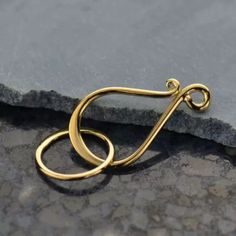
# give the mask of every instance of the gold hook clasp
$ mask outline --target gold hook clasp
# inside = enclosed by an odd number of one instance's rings
[[[91,152],[85,144],[81,134],[81,121],[83,114],[84,110],[88,107],[91,102],[102,96],[109,94],[121,94],[141,96],[158,97],[173,97],[172,101],[167,108],[144,141],[140,146],[134,153],[127,157],[120,160],[112,161],[109,165],[116,166],[125,166],[129,165],[138,159],[147,149],[157,135],[179,105],[183,102],[185,102],[189,108],[199,111],[205,110],[210,106],[211,95],[209,89],[205,85],[199,84],[193,84],[181,89],[179,81],[175,79],[169,79],[166,84],[167,91],[157,91],[140,89],[123,87],[109,87],[100,89],[93,92],[85,97],[79,104],[74,111],[71,117],[69,127],[69,134],[71,142],[73,146],[79,155],[89,162],[93,164],[99,166],[105,161]],[[195,102],[192,97],[192,93],[200,92],[203,96],[203,102]]]

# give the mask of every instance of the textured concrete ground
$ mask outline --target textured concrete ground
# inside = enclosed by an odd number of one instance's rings
[[[235,89],[236,61],[236,16],[236,1],[208,0],[191,1],[187,0],[90,0],[53,0],[43,1],[21,0],[0,1],[0,101],[19,106],[41,107],[64,111],[70,113],[76,100],[81,99],[90,92],[105,86],[123,86],[159,90],[164,90],[165,81],[171,77],[175,77],[184,86],[194,83],[204,83],[211,89],[213,96],[211,109],[206,113],[200,115],[183,106],[175,115],[173,121],[166,126],[169,130],[184,133],[189,133],[202,138],[206,138],[225,145],[236,147],[236,121],[235,117],[236,103]],[[139,125],[151,125],[156,121],[156,117],[164,111],[165,105],[158,99],[131,98],[126,96],[118,97],[108,97],[88,113],[88,117],[98,120]]]
[[[31,110],[0,105],[0,231],[0,235],[46,235],[134,235],[157,236],[175,236],[186,235],[190,236],[201,235],[236,235],[236,170],[233,159],[226,155],[223,146],[204,140],[187,135],[180,135],[170,132],[163,132],[155,141],[152,146],[139,161],[130,167],[119,169],[110,169],[97,177],[82,181],[66,182],[57,181],[46,178],[36,171],[34,159],[34,152],[39,142],[50,133],[56,130],[67,127],[69,116],[63,113],[40,110]],[[117,125],[106,123],[96,123],[87,120],[85,125],[102,130],[109,135],[116,145],[117,157],[118,158],[134,151],[144,138],[150,127],[139,127],[128,125]],[[73,172],[91,168],[72,151],[68,139],[54,145],[45,155],[45,160],[50,167],[57,170]],[[87,141],[94,152],[105,155],[103,148],[97,140],[89,139]]]

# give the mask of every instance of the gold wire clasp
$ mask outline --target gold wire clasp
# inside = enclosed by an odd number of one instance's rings
[[[183,101],[186,103],[188,107],[194,110],[201,111],[205,110],[210,106],[211,95],[209,89],[205,85],[199,84],[193,84],[181,89],[179,81],[175,79],[169,79],[166,84],[167,91],[157,91],[140,89],[123,87],[109,87],[100,89],[93,92],[85,97],[79,104],[74,111],[71,117],[69,125],[69,134],[71,142],[74,148],[80,156],[84,158],[88,162],[97,166],[101,165],[104,161],[102,158],[97,156],[90,151],[86,145],[82,137],[81,132],[81,122],[83,113],[90,103],[102,96],[109,94],[121,94],[154,97],[158,98],[169,97],[173,97],[172,101],[155,125],[149,134],[144,141],[140,146],[134,153],[127,157],[120,160],[114,160],[110,162],[110,165],[115,166],[125,166],[129,165],[137,160],[144,153],[165,124],[173,113]],[[193,100],[192,93],[200,92],[204,99],[200,102],[196,102]]]
[[[59,131],[51,135],[43,141],[38,147],[36,151],[36,162],[42,172],[46,175],[53,178],[61,180],[70,180],[81,179],[91,177],[100,173],[107,167],[111,165],[114,166],[125,166],[129,165],[138,159],[147,149],[153,140],[157,135],[173,113],[182,102],[185,102],[190,109],[201,111],[206,109],[209,107],[211,96],[209,89],[204,85],[200,84],[193,84],[181,89],[179,81],[175,79],[169,79],[166,84],[167,88],[167,91],[158,91],[121,87],[109,87],[100,89],[86,96],[79,104],[76,108],[71,117],[69,126],[69,130],[63,131]],[[83,113],[89,104],[98,98],[107,94],[115,94],[120,94],[155,97],[172,97],[172,101],[155,125],[140,147],[131,155],[121,160],[115,161],[113,160],[114,156],[114,145],[107,136],[98,131],[87,129],[81,129],[81,122]],[[94,164],[96,167],[93,169],[83,173],[67,174],[56,172],[50,169],[43,163],[42,156],[45,151],[55,142],[62,138],[68,136],[68,133],[72,144],[78,154],[90,163]],[[109,151],[106,159],[104,160],[91,152],[83,141],[82,134],[86,134],[96,136],[107,144]],[[192,93],[200,92],[202,94],[203,98],[202,102],[196,102],[193,100]]]

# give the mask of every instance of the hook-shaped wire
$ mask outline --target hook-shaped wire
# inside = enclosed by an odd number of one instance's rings
[[[123,94],[140,96],[159,97],[173,97],[172,101],[155,125],[149,134],[144,141],[136,151],[129,156],[125,158],[111,162],[111,166],[125,166],[129,165],[138,159],[145,152],[152,142],[157,135],[173,113],[182,102],[186,103],[188,107],[194,110],[202,111],[208,108],[210,103],[211,97],[210,91],[205,85],[199,84],[193,84],[181,89],[179,81],[175,79],[169,79],[166,84],[168,91],[158,91],[121,87],[109,87],[100,89],[95,91],[88,95],[83,99],[81,101],[74,111],[71,117],[69,127],[69,134],[71,142],[73,146],[79,155],[92,164],[99,165],[105,161],[91,152],[86,145],[82,137],[81,132],[81,122],[83,113],[90,103],[102,96],[109,94]],[[193,100],[192,93],[200,92],[203,96],[203,101],[198,103]]]

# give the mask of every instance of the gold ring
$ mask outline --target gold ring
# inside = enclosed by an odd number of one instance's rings
[[[70,180],[83,179],[91,177],[96,175],[100,173],[112,162],[114,155],[114,147],[111,141],[103,134],[97,131],[86,129],[81,129],[81,132],[86,134],[93,135],[99,138],[107,143],[109,150],[108,154],[106,159],[102,161],[100,165],[93,169],[82,173],[70,174],[65,174],[56,172],[51,170],[43,163],[42,158],[43,153],[55,142],[62,138],[66,136],[68,136],[69,132],[68,130],[64,131],[60,131],[53,134],[44,140],[39,146],[36,151],[36,161],[42,172],[46,175],[55,179],[64,180]]]

